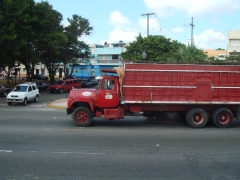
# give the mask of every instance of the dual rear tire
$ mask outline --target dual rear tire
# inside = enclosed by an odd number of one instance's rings
[[[200,108],[193,108],[188,111],[186,115],[186,120],[190,127],[195,128],[203,128],[207,123],[209,119],[206,111]],[[226,128],[230,127],[233,122],[233,115],[231,111],[229,109],[225,108],[218,108],[212,113],[211,120],[214,125],[220,128]]]
[[[202,128],[207,124],[208,120],[208,115],[206,111],[200,108],[192,108],[194,109],[190,109],[187,113],[186,116],[186,120],[190,127],[195,128]]]
[[[226,128],[230,127],[233,122],[233,115],[231,111],[229,109],[225,108],[218,108],[220,109],[216,109],[212,114],[212,123],[216,126],[220,128]]]

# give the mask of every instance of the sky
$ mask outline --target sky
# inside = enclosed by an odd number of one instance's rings
[[[216,49],[218,48],[227,49],[227,42],[228,30],[240,30],[240,0],[44,0],[54,7],[53,8],[63,15],[62,23],[65,27],[68,23],[67,18],[71,19],[73,14],[76,14],[89,20],[90,24],[93,28],[91,35],[80,38],[88,44],[93,44],[116,43],[120,41],[127,42],[125,43],[133,42],[140,33],[144,37],[146,37],[149,28],[149,35],[162,35],[168,38],[170,38],[186,45],[190,43],[191,35],[193,33],[194,41],[194,45],[201,49]],[[149,23],[147,23],[147,16],[143,14],[149,14]],[[43,0],[35,0],[35,2],[40,2]]]

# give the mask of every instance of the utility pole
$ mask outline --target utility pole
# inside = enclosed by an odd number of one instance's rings
[[[147,16],[147,36],[149,36],[149,16],[151,15],[155,15],[155,13],[149,13],[145,14],[142,14],[142,16]]]
[[[194,24],[193,23],[193,16],[192,18],[192,23],[190,24],[191,28],[191,48],[194,44],[193,31]]]

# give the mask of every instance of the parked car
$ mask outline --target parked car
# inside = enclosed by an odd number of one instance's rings
[[[2,95],[6,97],[11,91],[11,89],[9,88],[4,87],[6,86],[0,85],[0,95]]]
[[[81,79],[81,84],[83,89],[84,88],[88,87],[88,83],[91,82],[91,79],[87,78],[83,79]]]
[[[97,85],[97,81],[96,80],[92,80],[89,82],[85,83],[84,87],[95,87]]]
[[[40,92],[44,91],[47,92],[48,92],[48,90],[49,84],[44,82],[40,82],[36,83],[36,84]]]
[[[42,74],[37,74],[33,75],[32,79],[35,80],[48,80],[48,77],[47,77]]]
[[[25,82],[27,83],[20,84],[15,86],[11,92],[7,95],[6,100],[8,104],[8,105],[12,105],[12,103],[20,103],[24,105],[22,106],[26,106],[27,102],[27,101],[31,101],[38,102],[39,98],[39,91],[37,87],[36,83],[32,82]]]
[[[15,74],[11,74],[8,76],[7,72],[4,76],[5,80],[7,78],[13,79],[11,78],[16,78],[16,75]]]
[[[73,88],[81,88],[81,84],[79,80],[77,79],[69,79],[65,80],[60,80],[58,81],[54,84],[49,86],[48,91],[51,93],[57,92],[60,93],[67,92],[71,90]]]

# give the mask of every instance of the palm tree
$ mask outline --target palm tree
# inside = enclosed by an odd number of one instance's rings
[[[194,63],[205,62],[207,60],[207,56],[202,50],[197,48],[198,47],[192,46],[182,46],[170,57],[170,61],[172,62],[183,63]]]

